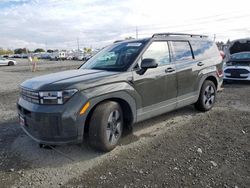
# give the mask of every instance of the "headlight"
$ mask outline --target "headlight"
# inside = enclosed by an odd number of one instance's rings
[[[41,104],[63,104],[71,98],[78,90],[76,89],[68,89],[70,90],[58,91],[47,91],[39,92],[40,105]]]

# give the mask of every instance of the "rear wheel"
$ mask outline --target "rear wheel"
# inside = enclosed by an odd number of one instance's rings
[[[118,103],[111,101],[107,101],[109,102],[100,103],[102,104],[98,105],[94,111],[90,120],[89,129],[89,135],[90,143],[93,147],[97,149],[105,152],[110,151],[115,148],[119,141],[121,137],[123,128],[123,114],[120,106]]]
[[[14,64],[13,60],[12,62],[11,60],[9,63],[8,61],[8,66],[13,66]]]
[[[214,105],[216,98],[217,91],[215,85],[212,81],[208,80],[206,80],[203,84],[201,89],[198,101],[195,104],[196,109],[200,110],[201,111],[207,111],[211,109]]]

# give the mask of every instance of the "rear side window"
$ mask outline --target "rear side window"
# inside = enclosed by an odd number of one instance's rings
[[[143,59],[147,58],[151,58],[156,60],[158,64],[159,65],[163,65],[170,64],[170,60],[169,53],[168,43],[165,41],[154,41],[148,48],[143,55]]]
[[[187,41],[173,41],[171,42],[172,44],[174,60],[179,61],[184,60],[193,59],[193,57],[189,42]]]
[[[199,40],[195,41],[190,41],[193,51],[195,58],[195,59],[199,59],[206,58],[210,56],[212,55],[210,54],[215,54],[217,53],[218,55],[218,51],[217,48],[213,42],[211,41],[204,41]]]

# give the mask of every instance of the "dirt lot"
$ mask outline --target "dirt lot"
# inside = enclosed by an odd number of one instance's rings
[[[123,137],[120,145],[110,153],[99,153],[91,149],[87,144],[63,146],[52,149],[39,148],[37,144],[24,134],[18,125],[15,105],[18,94],[18,85],[24,80],[35,76],[78,67],[83,62],[41,62],[38,67],[39,71],[32,73],[27,62],[20,61],[17,67],[0,67],[0,88],[0,187],[129,187],[231,187],[235,188],[250,187],[250,84],[246,83],[236,83],[225,85],[224,91],[218,94],[218,99],[215,107],[210,112],[200,113],[194,110],[193,106],[189,106],[135,125],[133,133]]]

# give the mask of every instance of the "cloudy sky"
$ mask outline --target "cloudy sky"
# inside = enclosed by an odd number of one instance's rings
[[[136,26],[138,29],[138,37],[141,38],[150,36],[155,32],[182,32],[208,34],[212,39],[215,35],[217,40],[221,40],[226,41],[228,38],[233,39],[247,37],[250,35],[250,13],[249,9],[250,3],[246,0],[229,1],[207,0],[188,0],[190,1],[178,0],[169,1],[163,0],[151,0],[147,1],[143,0],[0,0],[0,47],[9,48],[25,47],[32,49],[40,47],[48,49],[50,48],[69,49],[77,48],[77,38],[81,47],[101,47],[115,40],[122,39],[129,36],[136,37]]]

